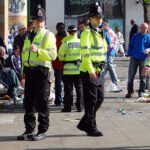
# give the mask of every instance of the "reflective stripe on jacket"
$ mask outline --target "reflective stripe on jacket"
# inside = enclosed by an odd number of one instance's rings
[[[57,55],[56,48],[56,42],[54,34],[48,31],[47,29],[43,28],[37,33],[33,40],[33,44],[37,46],[38,50],[38,52],[37,53],[31,52],[29,50],[30,44],[30,40],[28,36],[26,37],[22,53],[22,57],[23,65],[27,67],[35,67],[39,66],[46,67],[50,69],[51,63],[52,60],[56,60],[55,59]]]
[[[103,39],[101,35],[97,32],[93,30],[88,27],[82,32],[80,41],[81,47],[82,62],[80,68],[81,71],[86,72],[92,73],[97,72],[97,68],[94,68],[93,64],[91,63],[96,62],[98,63],[105,62],[106,58],[107,50],[107,43],[105,39]]]
[[[64,62],[64,65],[63,74],[68,75],[66,74],[71,75],[80,74],[79,67],[80,66],[76,64],[77,59],[78,60],[81,60],[81,52],[80,43],[80,39],[77,38],[77,35],[69,35],[63,39],[62,44],[59,50],[58,55],[59,59]]]

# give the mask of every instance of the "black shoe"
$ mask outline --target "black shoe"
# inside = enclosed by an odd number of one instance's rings
[[[87,132],[87,129],[81,125],[77,125],[77,127],[79,130]]]
[[[71,112],[71,109],[66,109],[64,108],[60,111],[63,112]]]
[[[103,133],[101,132],[97,129],[95,130],[94,130],[90,132],[87,133],[87,136],[92,136],[96,137],[99,136],[103,136]]]
[[[84,127],[80,125],[78,125],[77,128],[82,131],[86,132],[88,136],[103,136],[103,133],[101,132],[97,129],[91,130],[89,130]]]
[[[33,136],[32,140],[35,141],[37,141],[45,139],[46,137],[45,133],[37,133],[37,134]]]
[[[127,93],[125,97],[126,98],[131,98],[133,94],[131,91],[131,93]]]
[[[28,131],[24,132],[22,135],[18,136],[17,135],[17,140],[32,140],[32,139],[34,136],[34,132],[26,132]]]
[[[56,102],[53,103],[57,106],[61,106],[61,102],[54,101]]]

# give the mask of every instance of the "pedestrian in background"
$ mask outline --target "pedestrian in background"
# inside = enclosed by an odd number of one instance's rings
[[[146,83],[146,77],[142,75],[142,71],[145,65],[146,57],[147,59],[147,54],[144,54],[144,50],[148,48],[150,48],[150,34],[147,33],[148,29],[148,24],[146,23],[142,23],[140,27],[140,32],[139,32],[133,36],[129,44],[129,47],[126,55],[130,57],[130,61],[128,75],[128,81],[127,88],[128,92],[125,97],[127,98],[131,98],[134,92],[133,85],[135,76],[138,68],[139,68],[140,85],[139,86],[138,95],[139,97],[143,97],[145,91]]]
[[[45,9],[39,8],[34,12],[33,18],[33,22],[35,29],[35,31],[28,34],[25,40],[25,41],[22,53],[22,59],[24,68],[25,80],[24,104],[25,112],[24,118],[25,128],[25,132],[21,135],[16,138],[19,140],[31,140],[36,141],[44,139],[46,136],[45,134],[48,129],[49,125],[49,104],[48,100],[50,93],[50,81],[51,61],[55,60],[56,56],[57,56],[56,49],[56,40],[54,34],[49,31],[45,28],[45,22],[46,18],[44,10]],[[38,122],[39,122],[37,134],[33,134],[36,126],[35,107],[38,112]]]
[[[25,39],[27,34],[25,25],[23,23],[19,23],[18,25],[18,29],[17,27],[19,34],[18,35],[14,37],[13,50],[17,47],[15,46],[19,46],[20,50],[20,52],[22,52]]]
[[[8,43],[7,47],[8,51],[8,56],[11,56],[13,52],[13,48],[14,38],[13,29],[11,29],[13,28],[9,29],[8,39]]]
[[[3,86],[6,86],[8,90],[7,91],[6,95],[7,95],[6,97],[9,97],[11,101],[10,100],[10,104],[13,103],[14,103],[15,106],[16,102],[18,99],[17,91],[20,87],[20,83],[18,78],[14,70],[10,68],[7,68],[6,65],[6,61],[5,56],[6,58],[5,53],[6,55],[5,51],[6,51],[4,47],[0,46],[0,82],[3,82],[1,83],[5,85]],[[5,98],[5,96],[3,97]]]
[[[103,136],[102,132],[97,129],[96,117],[96,113],[100,107],[104,99],[104,87],[103,83],[99,79],[103,70],[103,65],[106,59],[107,48],[107,44],[105,38],[104,40],[103,31],[98,27],[102,24],[103,14],[103,13],[100,7],[101,6],[96,5],[92,5],[89,12],[89,19],[90,23],[89,24],[82,33],[81,36],[80,42],[81,46],[81,56],[82,60],[80,68],[83,86],[83,87],[84,109],[85,107],[84,115],[77,126],[78,129],[87,133],[88,136]]]
[[[81,112],[83,109],[83,93],[82,84],[81,80],[79,66],[80,68],[81,56],[80,39],[78,39],[77,34],[77,27],[73,25],[69,26],[67,32],[68,30],[69,35],[63,39],[62,44],[59,50],[58,55],[59,59],[64,63],[63,75],[64,89],[64,107],[62,110],[62,112],[71,112],[72,107],[73,103],[73,87],[75,86],[77,101],[76,99],[76,104],[77,112]]]
[[[54,70],[55,82],[55,102],[54,100],[55,105],[59,105],[58,106],[62,104],[63,103],[62,90],[62,77],[63,69],[63,65],[62,61],[59,60],[59,57],[57,57],[53,62],[52,60],[52,65]],[[67,32],[65,31],[65,27],[64,23],[60,22],[58,22],[56,26],[56,28],[57,32],[55,36],[56,38],[57,54],[59,51],[59,49],[62,43],[63,38],[67,36]]]
[[[146,61],[145,66],[142,71],[142,75],[145,76],[150,76],[150,48],[148,48],[144,50],[144,53],[147,54],[147,57]]]
[[[133,35],[137,33],[138,31],[139,33],[139,27],[136,23],[134,19],[131,19],[130,24],[132,25],[129,36],[129,41],[132,39]]]
[[[124,44],[124,38],[122,33],[121,32],[119,27],[116,27],[115,30],[118,40],[117,51],[119,53],[124,57],[125,57],[125,52],[123,44]]]
[[[12,51],[14,51],[13,54],[8,57],[7,56],[6,63],[6,67],[9,67],[15,71],[17,75],[19,80],[22,87],[24,87],[24,81],[22,73],[22,64],[21,60],[22,62],[21,57],[20,50],[19,46],[15,46],[17,47]]]
[[[106,76],[108,70],[112,83],[113,83],[113,85],[114,89],[111,90],[115,91],[119,91],[117,92],[121,91],[121,90],[118,84],[118,80],[116,72],[114,66],[114,58],[116,54],[118,42],[118,40],[117,36],[114,31],[110,28],[108,23],[107,21],[103,21],[103,29],[105,33],[106,37],[106,39],[108,46],[107,56],[106,63],[103,73],[102,72],[103,78]]]
[[[5,53],[8,54],[8,51],[4,40],[3,37],[0,36],[0,46],[4,47],[5,49]]]
[[[78,37],[79,39],[81,36],[81,34],[85,28],[88,24],[88,21],[84,19],[80,21],[78,25],[79,32]]]

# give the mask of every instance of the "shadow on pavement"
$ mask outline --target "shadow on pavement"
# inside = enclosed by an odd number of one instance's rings
[[[5,142],[16,141],[20,142],[17,140],[17,135],[15,136],[0,136],[0,142]],[[68,137],[79,137],[86,136],[86,134],[80,135],[82,134],[79,135],[75,134],[77,135],[70,134],[72,135],[48,135],[45,137],[50,138],[56,138],[65,137],[63,138]],[[27,141],[26,139],[25,141]],[[23,140],[22,139],[22,141],[23,141]]]
[[[0,111],[1,115],[3,113],[24,113],[24,109],[23,106],[18,105],[14,106],[15,105],[12,105],[8,106],[2,106],[0,107]],[[63,105],[59,106],[54,105],[50,105],[49,109],[50,111],[50,113],[61,113],[61,109],[62,110],[64,106]],[[73,105],[72,108],[72,113],[77,112],[75,105]]]
[[[49,135],[45,137],[50,138],[54,138],[65,137],[63,138],[68,137],[87,137],[87,135],[85,134],[78,134],[80,135],[74,134],[75,135],[71,134],[70,135],[68,134],[64,135]]]
[[[38,149],[27,149],[30,150],[141,150],[145,149],[149,150],[150,148],[150,146],[140,146],[136,147],[120,147],[106,148],[55,148],[41,149],[42,148]]]
[[[6,142],[13,141],[17,141],[17,136],[0,136],[0,142]]]

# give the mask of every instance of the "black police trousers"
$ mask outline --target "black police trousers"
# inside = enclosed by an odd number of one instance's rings
[[[81,77],[80,75],[63,75],[64,91],[64,109],[67,110],[71,110],[71,107],[73,103],[73,86],[75,86],[77,100],[76,98],[76,107],[78,111],[79,111],[83,109],[83,90],[82,86]]]
[[[92,79],[90,78],[88,73],[81,72],[81,75],[83,87],[83,95],[84,103],[85,113],[81,120],[80,121],[78,125],[80,127],[86,130],[87,131],[91,132],[97,129],[96,120],[96,113],[97,111],[100,107],[104,99],[104,88],[103,84],[99,78],[95,79]]]
[[[35,131],[36,123],[35,111],[38,111],[38,120],[39,124],[38,127],[38,131],[39,133],[43,133],[47,131],[49,126],[49,107],[48,98],[50,94],[50,73],[47,68],[42,67],[37,67],[33,68],[25,68],[25,91],[24,105],[25,111],[24,120],[26,131],[31,132]]]

